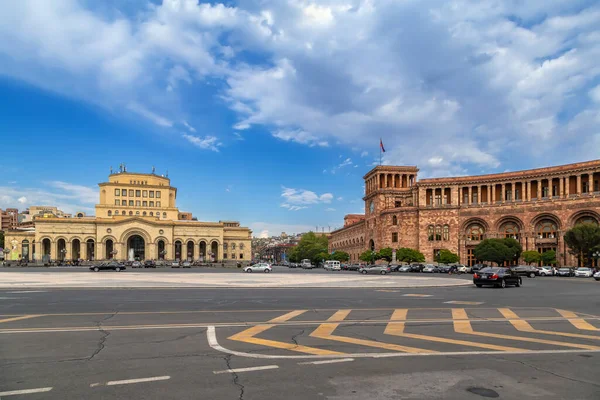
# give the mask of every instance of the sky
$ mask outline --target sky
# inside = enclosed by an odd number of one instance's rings
[[[99,196],[97,183],[106,181],[110,170],[125,162],[129,171],[168,174],[178,191],[178,207],[203,221],[238,220],[259,236],[342,227],[344,214],[364,212],[362,176],[379,163],[379,140],[386,146],[382,164],[419,166],[419,178],[503,172],[598,159],[600,134],[600,4],[590,0],[418,0],[247,0],[216,2],[189,0],[21,0],[4,2],[0,16],[0,137],[4,146],[0,158],[0,208],[55,204],[67,212],[84,211],[92,215]]]

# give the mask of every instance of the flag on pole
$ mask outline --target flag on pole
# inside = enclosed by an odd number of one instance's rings
[[[385,152],[385,150],[381,137],[380,139],[380,148],[382,152]]]

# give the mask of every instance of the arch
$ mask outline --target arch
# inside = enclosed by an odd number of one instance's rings
[[[112,211],[110,210],[108,210],[107,214],[108,216],[112,216]]]
[[[560,218],[558,218],[555,214],[549,213],[542,213],[532,218],[530,224],[530,228],[531,226],[535,232],[535,228],[539,223],[539,222],[545,219],[547,219],[553,221],[556,225],[559,230],[561,229],[561,223]]]
[[[207,241],[205,240],[201,240],[199,244],[199,254],[201,261],[204,261],[206,256],[207,256]]]
[[[186,258],[188,261],[192,261],[194,258],[194,251],[195,245],[193,240],[189,239],[187,242],[186,247]]]
[[[129,216],[133,216],[133,211],[129,211]]]
[[[375,249],[375,243],[373,239],[372,238],[369,242],[369,250],[374,251]]]
[[[462,232],[466,232],[467,228],[471,225],[475,223],[476,223],[482,226],[486,233],[487,232],[491,229],[490,228],[488,222],[483,219],[474,217],[476,218],[470,218],[464,221],[462,225],[461,226],[461,230]]]
[[[568,225],[572,227],[580,223],[589,222],[593,223],[594,220],[597,225],[600,221],[600,214],[594,211],[590,210],[582,210],[576,212],[572,214],[568,221]]]
[[[77,238],[72,238],[71,241],[71,254],[72,260],[77,260],[81,258],[81,239]]]
[[[57,259],[63,262],[66,258],[67,249],[66,246],[66,241],[65,239],[61,237],[56,241],[57,247]]]
[[[127,239],[126,246],[127,244],[127,259],[130,261],[141,261],[145,260],[146,243],[149,243],[141,235],[137,234],[131,234]]]
[[[123,232],[120,238],[120,242],[123,243],[127,243],[128,239],[133,235],[138,235],[142,237],[146,243],[151,243],[152,241],[150,236],[147,232],[136,227],[133,227],[128,229]]]
[[[95,240],[92,238],[88,238],[85,243],[86,247],[86,256],[88,261],[92,261],[95,260]]]
[[[558,238],[559,232],[559,225],[553,219],[549,218],[541,218],[536,224],[534,228],[534,232],[535,236],[541,239],[553,239]]]
[[[501,231],[501,227],[508,222],[515,224],[519,229],[521,231],[525,230],[525,225],[521,219],[515,216],[510,215],[506,215],[498,219],[498,220],[495,225],[495,228],[499,233],[503,233]]]
[[[21,242],[21,258],[25,260],[25,261],[29,261],[30,247],[30,245],[29,240],[25,239]]]
[[[114,241],[109,238],[104,241],[105,254],[104,258],[108,260],[114,258]]]
[[[219,260],[219,248],[218,250],[219,245],[218,241],[214,240],[211,243],[211,261],[215,262]]]
[[[240,250],[244,250],[244,243],[239,243],[239,246],[238,246]]]
[[[522,232],[518,224],[511,220],[507,220],[499,226],[498,231],[498,238],[512,238],[518,240],[521,238]]]
[[[49,238],[45,238],[41,240],[42,254],[42,258],[43,262],[47,262],[50,261],[51,253],[51,241]]]
[[[181,260],[182,248],[182,241],[180,240],[176,240],[174,243],[174,254],[175,260]]]
[[[158,259],[160,260],[164,260],[166,253],[166,247],[167,243],[165,239],[160,238],[156,241],[157,247],[157,251]]]
[[[467,226],[467,227],[465,231],[465,235],[467,240],[476,241],[480,241],[484,239],[485,237],[486,232],[485,227],[481,224],[477,222],[474,222]]]
[[[107,235],[103,237],[99,242],[105,244],[108,240],[112,240],[114,244],[116,242],[116,238],[114,236],[110,235]]]

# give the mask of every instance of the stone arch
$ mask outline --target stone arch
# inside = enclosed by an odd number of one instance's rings
[[[554,214],[550,213],[541,213],[532,218],[529,225],[532,231],[535,232],[536,226],[543,220],[548,219],[555,223],[559,231],[562,228],[560,218]]]
[[[515,216],[509,215],[508,216],[504,216],[499,219],[496,224],[495,229],[497,233],[497,237],[500,238],[511,237],[515,239],[520,241],[524,234],[526,234],[525,225],[520,218]]]
[[[498,220],[495,225],[495,230],[499,232],[500,232],[500,228],[507,222],[511,222],[517,225],[521,232],[525,229],[525,225],[521,219],[515,216],[510,215],[506,215],[498,219]]]
[[[203,237],[201,238],[198,240],[197,240],[196,244],[199,245],[200,245],[201,242],[204,242],[208,244],[209,243],[209,239]]]
[[[467,228],[471,225],[473,224],[477,224],[481,225],[486,233],[489,232],[490,228],[488,222],[485,220],[481,218],[473,217],[475,218],[470,218],[464,221],[461,226],[461,233],[465,233]]]
[[[375,243],[373,239],[372,238],[369,242],[369,250],[374,251],[375,249]]]
[[[95,242],[96,242],[96,238],[95,237],[90,235],[91,236],[86,236],[82,241],[82,242],[86,242],[90,240],[90,239],[94,241]]]
[[[141,229],[137,228],[133,227],[135,228],[130,228],[124,231],[120,238],[120,242],[123,243],[127,243],[127,242],[130,237],[134,235],[138,235],[142,237],[144,239],[145,243],[151,243],[152,241],[150,235],[145,231]]]
[[[212,240],[210,244],[211,257],[211,261],[215,262],[219,260],[219,242],[216,240]]]
[[[579,220],[586,218],[588,218],[592,219],[596,221],[596,223],[600,223],[600,214],[592,210],[582,210],[574,213],[569,217],[568,222],[568,226],[572,227],[577,224]]]
[[[108,240],[112,240],[115,244],[117,241],[115,237],[111,235],[105,235],[99,242],[99,243],[106,244],[107,239]]]
[[[154,239],[154,244],[157,245],[160,240],[164,241],[165,243],[165,245],[170,244],[167,238],[163,236],[159,236]]]
[[[195,256],[195,244],[193,240],[192,239],[188,239],[185,243],[186,250],[185,251],[185,258],[189,261],[193,261],[193,260]]]

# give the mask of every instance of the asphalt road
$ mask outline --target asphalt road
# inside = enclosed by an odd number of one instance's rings
[[[0,290],[0,398],[63,399],[361,399],[474,399],[491,398],[514,399],[598,399],[600,395],[600,283],[589,279],[563,278],[524,278],[524,287],[503,289],[463,287],[404,289],[116,289],[44,289]]]

